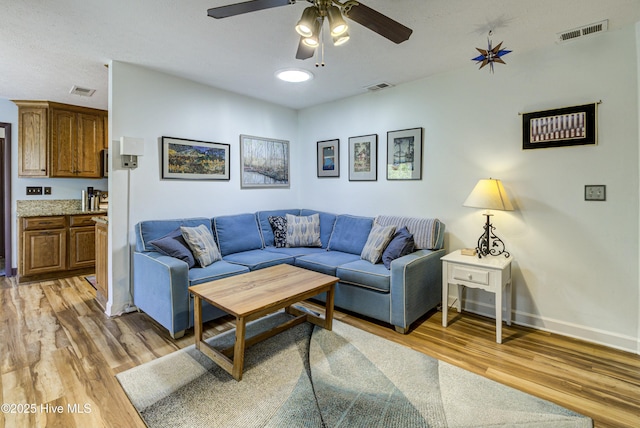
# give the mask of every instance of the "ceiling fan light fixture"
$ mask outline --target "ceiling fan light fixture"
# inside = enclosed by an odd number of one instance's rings
[[[348,29],[348,25],[344,20],[340,11],[338,7],[334,5],[327,7],[327,14],[329,22],[331,35],[335,37],[344,34]]]
[[[323,20],[321,19],[316,19],[316,21],[314,22],[310,36],[303,36],[303,42],[306,46],[314,48],[319,46],[320,34],[322,26]]]
[[[301,19],[298,22],[295,28],[298,34],[304,37],[310,37],[312,36],[315,24],[318,18],[318,12],[316,7],[311,6],[304,9]]]
[[[338,36],[333,36],[333,42],[334,46],[340,46],[346,43],[350,38],[348,31],[345,31],[345,32]]]
[[[314,77],[313,73],[303,69],[295,68],[287,68],[276,71],[275,76],[279,79],[286,82],[295,83],[299,83],[307,81],[313,79]]]

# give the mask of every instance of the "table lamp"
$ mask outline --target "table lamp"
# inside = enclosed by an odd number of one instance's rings
[[[513,207],[500,180],[489,178],[489,179],[480,179],[474,188],[463,204],[463,206],[477,208],[485,209],[486,222],[483,233],[478,240],[477,249],[479,257],[491,255],[496,256],[503,254],[506,258],[510,257],[510,253],[506,251],[504,243],[494,233],[495,228],[490,221],[491,214],[490,210],[495,210],[512,211]]]

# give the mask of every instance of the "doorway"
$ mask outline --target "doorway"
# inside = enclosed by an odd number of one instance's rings
[[[0,199],[0,225],[2,225],[0,231],[0,265],[1,269],[0,274],[8,277],[12,276],[12,245],[11,196],[11,146],[12,136],[10,123],[0,122],[0,189],[2,189],[2,196]]]

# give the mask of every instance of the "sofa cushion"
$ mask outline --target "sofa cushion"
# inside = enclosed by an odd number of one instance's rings
[[[280,264],[294,264],[294,258],[284,254],[280,254],[273,252],[262,250],[250,250],[243,252],[235,253],[224,256],[224,260],[228,262],[237,264],[248,267],[251,271]]]
[[[319,253],[326,252],[326,249],[319,247],[286,247],[282,248],[272,247],[265,247],[263,251],[268,251],[277,253],[281,255],[285,255],[289,257],[301,257],[307,255]]]
[[[221,260],[203,268],[199,267],[195,267],[188,271],[189,286],[195,285],[239,274],[249,272],[247,267],[240,265],[226,262]]]
[[[194,227],[203,224],[211,229],[211,219],[205,218],[187,218],[185,219],[155,220],[142,221],[135,225],[136,239],[136,251],[156,251],[156,248],[149,243],[152,241],[165,236],[182,226]]]
[[[376,223],[384,226],[395,225],[397,229],[403,227],[407,227],[408,231],[413,235],[415,243],[415,248],[422,249],[436,250],[443,247],[444,237],[444,225],[438,219],[432,218],[416,218],[397,216],[385,216],[376,216]]]
[[[405,226],[397,230],[391,241],[387,246],[382,255],[382,262],[387,269],[390,269],[390,263],[394,260],[405,255],[409,254],[414,251],[415,247],[413,235],[409,233],[408,229]]]
[[[339,251],[353,254],[360,255],[367,240],[373,223],[373,218],[353,216],[349,215],[338,215],[334,227],[328,246],[329,250],[334,251]]]
[[[318,214],[320,218],[320,235],[323,248],[327,248],[334,226],[337,216],[334,214],[320,211],[305,209],[300,210],[300,216],[308,216],[314,214]]]
[[[190,269],[195,266],[195,261],[194,256],[186,241],[183,238],[181,229],[179,228],[162,237],[149,242],[149,245],[153,246],[162,254],[176,258],[186,262]]]
[[[221,253],[223,257],[230,254],[258,249],[262,249],[262,238],[258,226],[256,218],[254,214],[239,214],[234,215],[214,217],[213,221],[216,237]]]
[[[280,216],[269,216],[268,220],[271,226],[273,234],[273,246],[277,248],[282,248],[286,247],[287,241],[287,228],[286,217]],[[264,240],[264,234],[263,237]]]
[[[372,227],[365,245],[361,254],[361,258],[373,264],[377,264],[381,261],[383,252],[393,237],[395,230],[395,226],[382,226],[375,223]]]
[[[323,252],[312,254],[305,256],[295,258],[295,265],[304,268],[329,275],[336,276],[336,270],[338,266],[354,261],[359,260],[360,256],[348,253],[337,251],[323,251]]]
[[[391,274],[389,270],[385,268],[383,264],[372,264],[365,260],[358,260],[352,262],[340,265],[336,271],[336,276],[340,277],[340,282],[358,286],[364,288],[372,289],[379,292],[388,293],[390,290],[390,280]]]
[[[183,226],[180,228],[184,239],[189,246],[195,258],[201,267],[205,267],[222,258],[218,248],[214,240],[211,230],[204,225],[202,225],[195,227],[191,227]]]
[[[321,247],[322,245],[320,238],[320,222],[319,215],[315,214],[308,216],[295,216],[288,214],[286,216],[286,225],[287,229],[286,238],[286,247]]]
[[[279,210],[257,211],[256,216],[263,241],[265,247],[268,246],[274,246],[274,240],[273,229],[269,221],[269,217],[277,217],[279,216],[284,217],[288,214],[296,215],[300,215],[300,209],[282,209],[284,210]]]

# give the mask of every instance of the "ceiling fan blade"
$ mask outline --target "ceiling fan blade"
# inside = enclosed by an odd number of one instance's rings
[[[301,36],[300,39],[296,55],[296,59],[303,60],[305,60],[314,56],[315,52],[315,48],[307,46],[307,45],[303,43],[303,39]]]
[[[408,40],[413,30],[386,16],[358,2],[358,4],[352,6],[345,11],[345,16],[350,19],[366,27],[397,44],[401,43]]]
[[[266,9],[292,4],[291,0],[252,0],[239,3],[207,9],[208,16],[218,19]]]

